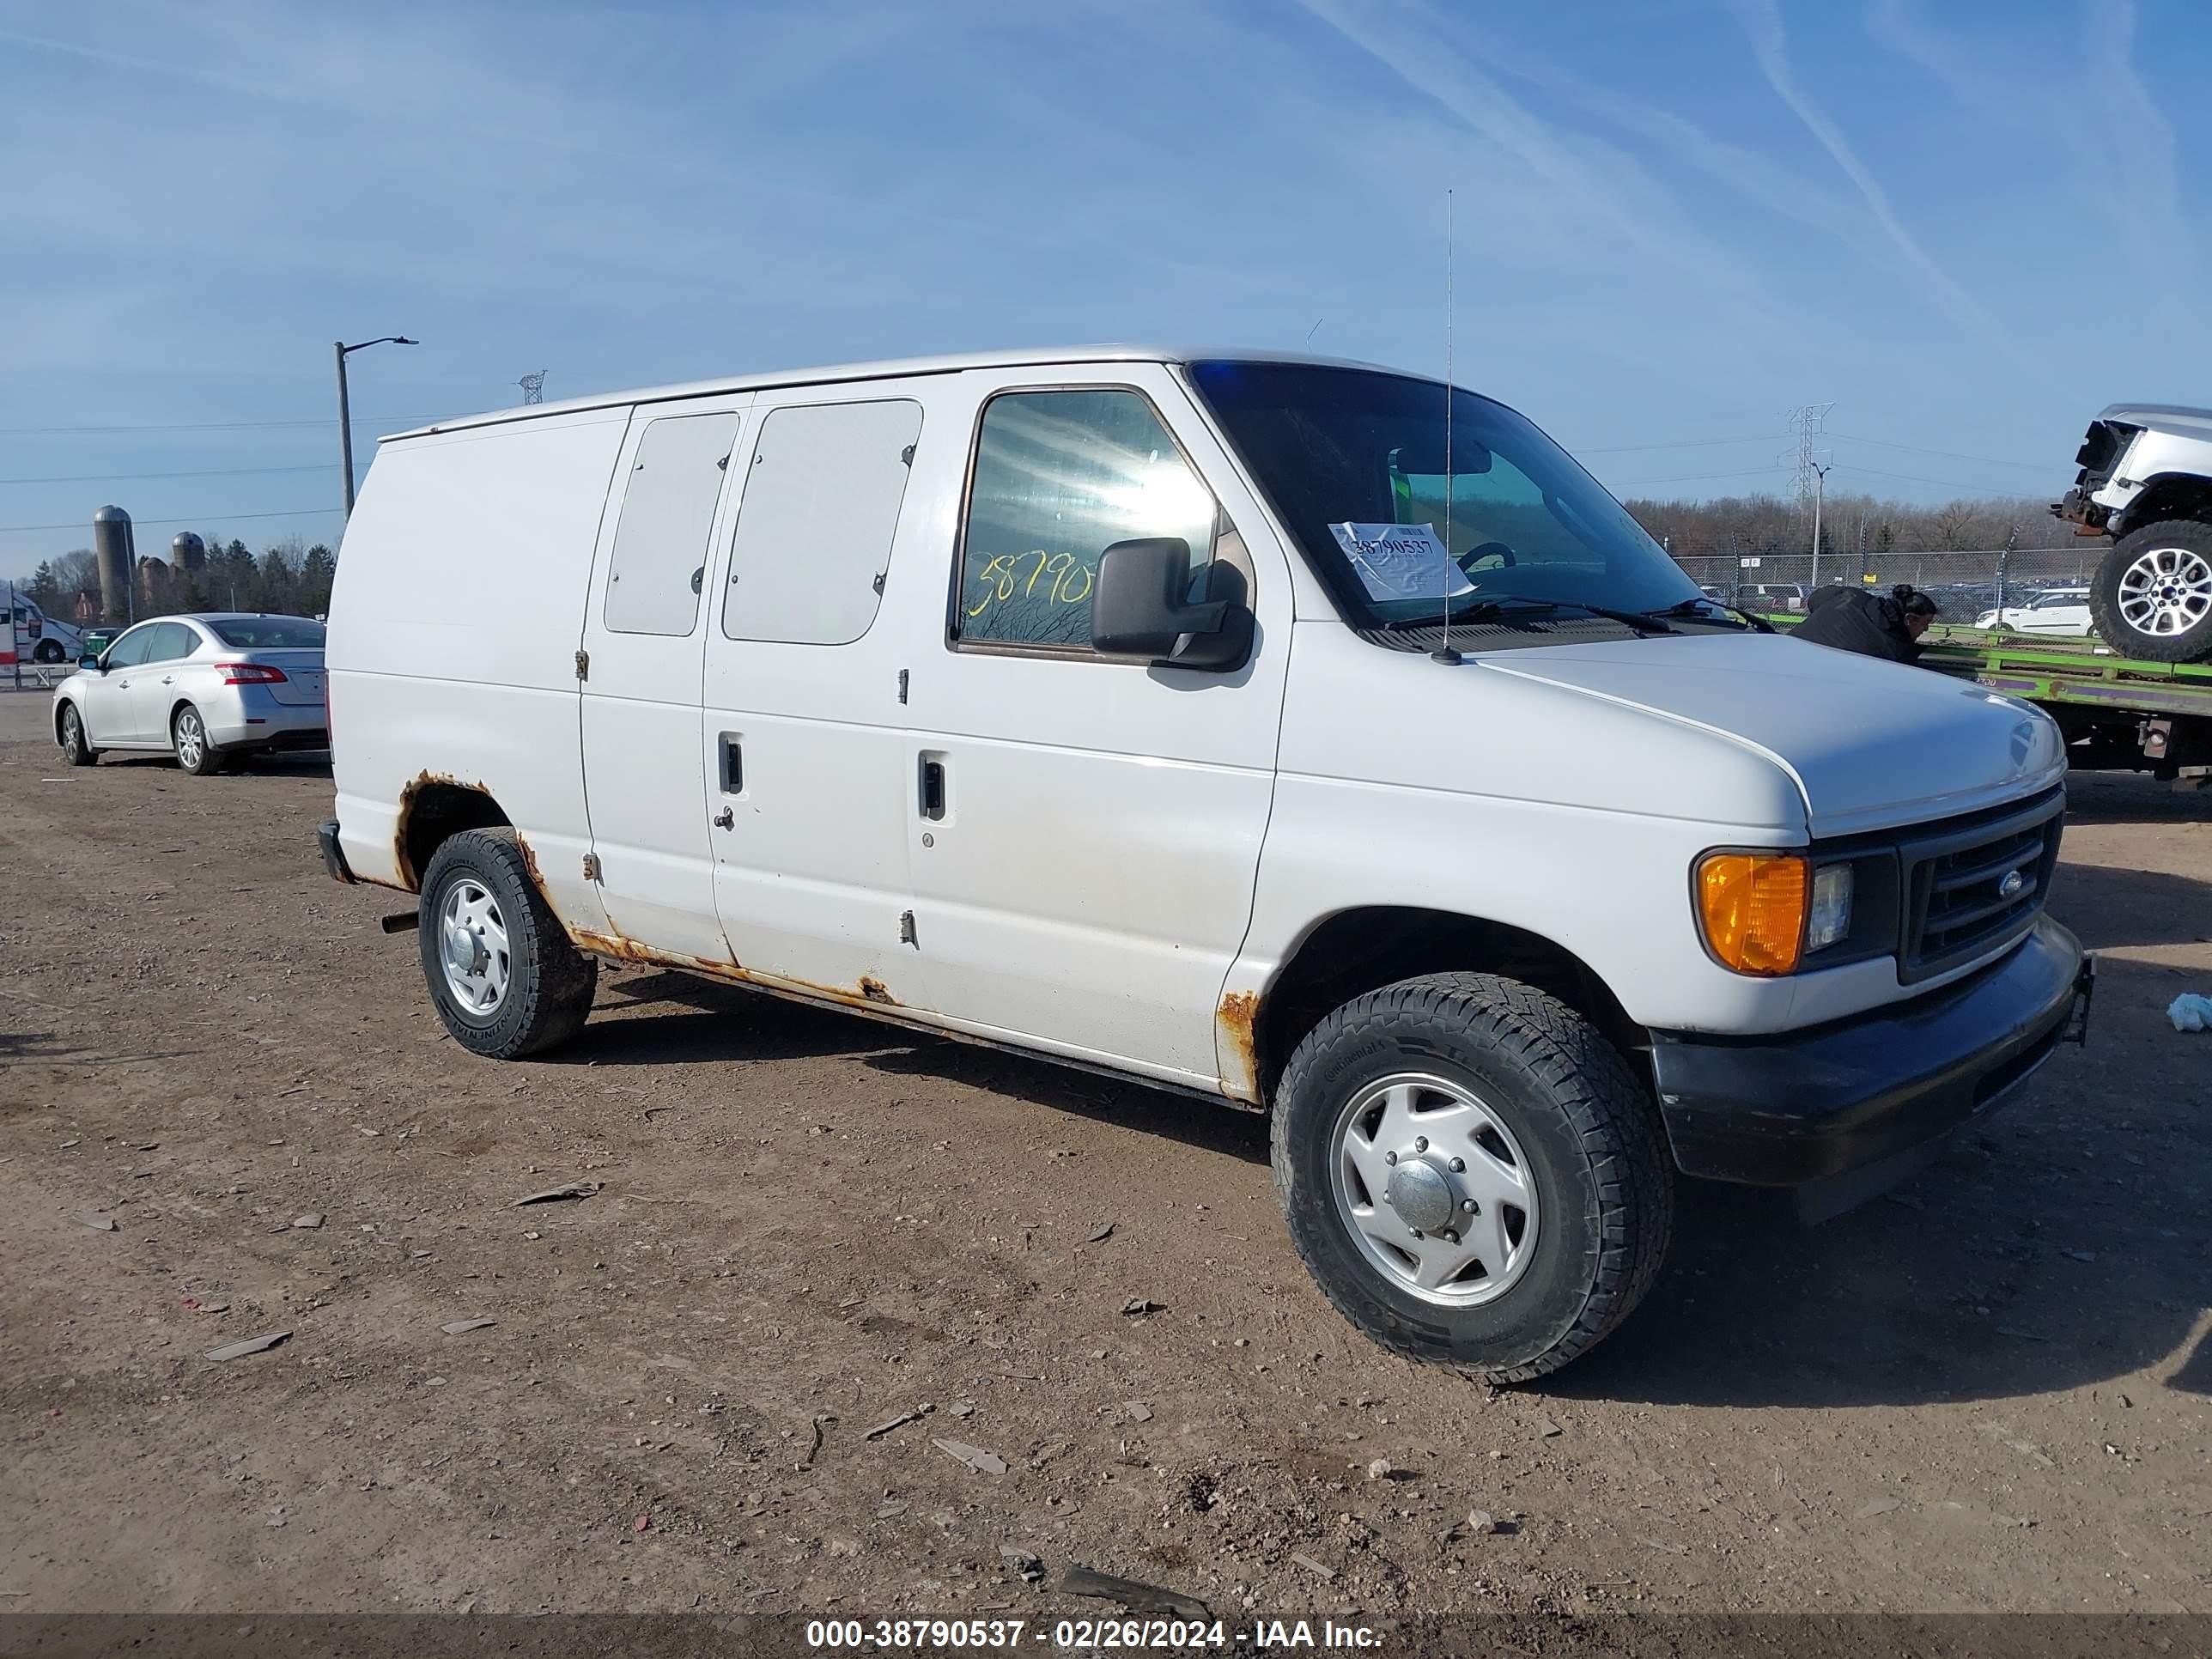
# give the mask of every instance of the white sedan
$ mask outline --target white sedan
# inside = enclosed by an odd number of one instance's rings
[[[2086,637],[2093,631],[2087,587],[2068,587],[2046,591],[2024,605],[1985,611],[1974,621],[1975,628],[2021,633]]]
[[[185,771],[203,775],[220,771],[232,757],[247,752],[325,749],[329,741],[322,623],[298,617],[206,612],[151,619],[129,629],[56,689],[53,711],[55,738],[69,764],[90,766],[102,750],[169,750]]]

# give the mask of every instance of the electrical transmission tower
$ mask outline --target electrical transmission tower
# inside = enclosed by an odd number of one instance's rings
[[[523,402],[526,406],[538,404],[543,402],[543,385],[547,371],[540,370],[524,375],[518,383],[524,392]]]
[[[1801,513],[1811,511],[1819,487],[1825,453],[1815,441],[1825,433],[1825,419],[1834,406],[1833,402],[1805,404],[1785,411],[1785,420],[1796,434],[1795,446],[1780,455],[1778,464],[1794,468],[1794,490]]]

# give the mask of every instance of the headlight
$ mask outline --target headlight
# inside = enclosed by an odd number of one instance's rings
[[[1808,953],[1818,951],[1844,939],[1850,933],[1854,877],[1853,867],[1848,864],[1835,864],[1819,869],[1814,875],[1805,948]]]
[[[1697,863],[1693,883],[1700,926],[1708,951],[1724,966],[1738,973],[1764,976],[1785,975],[1796,969],[1804,948],[1810,874],[1808,859],[1801,854],[1717,852],[1705,854]]]

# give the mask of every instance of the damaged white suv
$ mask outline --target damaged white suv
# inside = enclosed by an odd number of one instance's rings
[[[2051,510],[2058,517],[2114,538],[2090,582],[2089,605],[2097,632],[2116,652],[2166,663],[2212,659],[2212,410],[2159,404],[2114,404],[2093,421],[2075,459],[2080,469],[2075,486]]]

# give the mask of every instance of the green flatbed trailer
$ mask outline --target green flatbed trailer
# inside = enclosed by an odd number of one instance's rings
[[[2035,702],[2057,720],[2067,739],[2072,765],[2081,769],[2142,769],[2169,781],[2212,767],[2212,664],[2171,664],[2124,658],[2086,638],[2080,644],[1939,624],[1926,637],[1921,664]]]
[[[2075,642],[1937,623],[1926,635],[1920,665],[2035,702],[2057,720],[2068,742],[2070,763],[2077,769],[2140,769],[2167,781],[2212,772],[2212,664],[2169,664],[2120,657],[2091,637]],[[1801,613],[1770,615],[1767,620],[1784,628],[1803,619]]]

